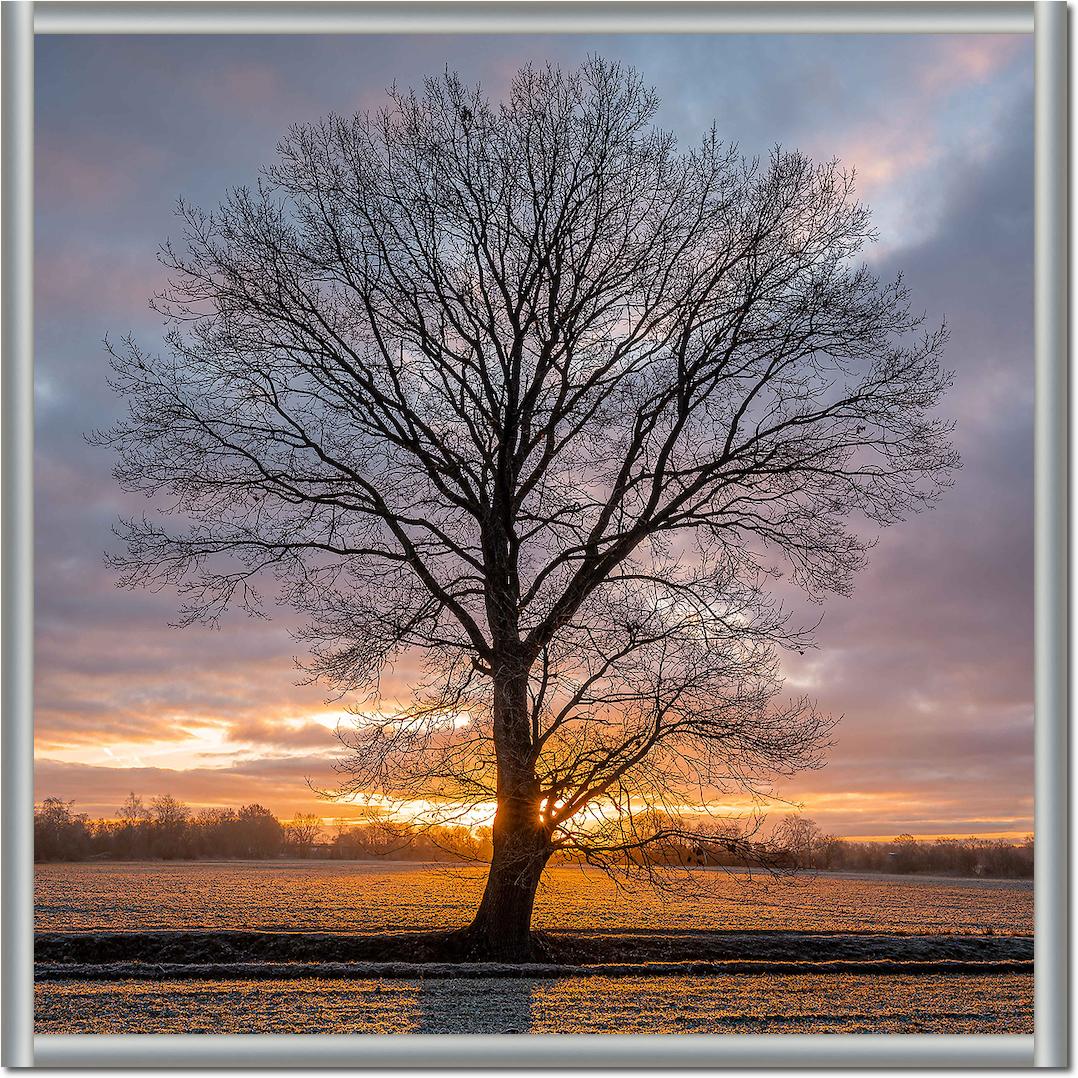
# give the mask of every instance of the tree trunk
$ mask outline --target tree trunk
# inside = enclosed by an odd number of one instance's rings
[[[495,838],[493,857],[482,900],[471,924],[460,934],[467,956],[477,959],[516,962],[529,961],[533,956],[531,921],[535,897],[540,878],[549,856],[545,836],[538,834],[538,828],[532,827],[530,835],[523,827],[510,834],[503,834],[500,842]]]
[[[493,854],[485,890],[473,922],[456,936],[468,958],[518,962],[533,958],[531,920],[537,886],[551,852],[549,835],[542,820],[538,781],[528,755],[530,749],[528,699],[526,693],[526,676],[519,673],[504,682],[494,681],[495,741],[498,758],[498,783],[497,806],[492,832]]]

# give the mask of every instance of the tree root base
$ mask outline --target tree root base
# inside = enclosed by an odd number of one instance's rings
[[[559,947],[545,933],[531,932],[525,940],[492,939],[488,933],[478,931],[470,926],[439,936],[439,943],[447,961],[474,962],[545,963],[559,960]]]

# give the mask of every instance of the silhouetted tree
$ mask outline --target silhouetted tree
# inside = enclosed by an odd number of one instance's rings
[[[827,838],[819,827],[816,822],[800,814],[789,814],[782,819],[774,829],[771,841],[776,850],[787,857],[794,868],[816,867],[818,853],[825,844]]]
[[[113,834],[113,846],[122,856],[135,858],[147,856],[149,849],[149,828],[151,816],[150,811],[141,798],[132,791],[118,811],[119,820]]]
[[[339,823],[336,828],[331,848],[331,856],[342,859],[358,859],[374,856],[365,828]]]
[[[768,793],[773,778],[820,765],[832,723],[805,700],[780,700],[778,651],[810,644],[767,591],[780,565],[813,597],[847,592],[869,546],[864,521],[883,527],[930,503],[957,462],[945,423],[931,414],[949,381],[939,362],[945,331],[923,332],[901,281],[885,283],[856,260],[874,233],[847,173],[788,151],[749,161],[711,132],[689,151],[652,124],[658,100],[633,72],[595,58],[573,73],[525,67],[500,105],[447,74],[416,94],[392,92],[385,112],[293,127],[256,188],[234,190],[213,214],[182,205],[184,242],[161,251],[173,280],[154,303],[171,325],[162,355],[128,341],[113,349],[114,385],[130,415],[97,439],[118,451],[117,480],[189,521],[125,520],[126,554],[113,558],[124,585],[177,585],[185,601],[182,622],[215,621],[230,605],[260,612],[259,579],[273,581],[274,599],[307,613],[311,674],[343,692],[371,691],[344,737],[341,795],[431,806],[418,822],[450,823],[477,805],[495,803],[492,864],[480,909],[461,940],[472,953],[517,959],[528,953],[534,890],[551,855],[570,852],[607,867],[649,864],[642,851],[683,837],[679,806]],[[404,650],[423,657],[427,673],[403,703],[374,696],[381,671]]]
[[[320,840],[322,833],[322,819],[316,815],[308,813],[299,813],[290,821],[283,825],[284,842],[290,851],[301,856],[305,856],[309,853],[312,846]]]
[[[154,856],[170,859],[180,857],[186,853],[187,828],[190,812],[188,806],[168,794],[153,798],[150,807],[150,850]]]
[[[278,855],[284,846],[284,833],[281,824],[269,810],[258,804],[242,806],[236,814],[236,827],[241,856],[252,858],[266,858]]]
[[[132,791],[118,811],[119,818],[122,823],[129,826],[145,825],[150,819],[150,811],[139,796]]]
[[[35,860],[45,861],[62,860],[79,860],[85,857],[90,847],[90,838],[87,826],[87,817],[73,812],[74,803],[55,797],[44,798],[40,806],[36,807],[34,815],[34,840]]]
[[[236,813],[234,809],[214,808],[200,810],[190,822],[191,837],[188,844],[194,855],[205,857],[220,857],[233,858],[242,856],[236,831]]]

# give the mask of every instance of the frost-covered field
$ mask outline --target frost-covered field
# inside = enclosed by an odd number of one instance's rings
[[[184,928],[262,928],[373,932],[444,927],[465,923],[478,902],[486,869],[403,863],[299,862],[39,864],[35,872],[37,930]],[[939,931],[1033,933],[1033,894],[1031,882],[882,876],[826,875],[787,879],[696,869],[687,875],[696,886],[681,896],[659,895],[644,885],[621,888],[593,870],[561,866],[547,872],[537,901],[536,920],[539,927],[585,929],[763,929],[910,932]]]
[[[757,976],[725,977],[568,978],[556,980],[497,979],[205,981],[43,984],[37,988],[37,1031],[75,1033],[523,1033],[1032,1033],[1032,979],[1028,976]]]
[[[1032,1033],[1031,940],[999,938],[1032,935],[1033,893],[1030,883],[824,874],[787,881],[694,869],[692,892],[660,896],[643,886],[621,890],[601,875],[571,867],[549,872],[536,910],[538,926],[591,936],[652,932],[661,959],[666,939],[680,939],[684,970],[700,970],[693,941],[702,934],[740,933],[729,956],[745,959],[799,958],[801,968],[730,973],[723,968],[705,975],[634,966],[614,976],[596,966],[551,976],[488,976],[486,970],[428,966],[421,974],[371,965],[334,966],[326,957],[339,958],[333,936],[321,938],[332,954],[307,955],[304,968],[282,964],[214,966],[192,946],[164,960],[141,954],[155,932],[195,930],[203,950],[232,932],[381,934],[463,924],[479,899],[484,869],[410,864],[326,862],[44,865],[36,871],[37,928],[49,938],[35,994],[38,1033],[266,1032],[345,1033],[804,1033]],[[882,956],[889,960],[967,956],[1021,959],[978,974],[922,968],[918,973],[822,969],[821,960]],[[65,941],[80,937],[94,949],[110,933],[122,933],[96,957],[78,956]],[[88,968],[79,962],[109,962],[127,956],[126,966]],[[788,933],[807,933],[797,949],[782,943]]]

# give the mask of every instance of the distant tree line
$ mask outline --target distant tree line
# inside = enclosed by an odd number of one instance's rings
[[[284,822],[258,803],[236,809],[210,808],[196,811],[168,794],[145,801],[131,793],[113,819],[93,819],[75,811],[73,802],[48,797],[35,810],[35,857],[37,861],[321,858],[347,860],[389,859],[490,861],[491,829],[450,826],[414,828],[402,823],[339,823],[330,828],[315,814],[300,814]],[[1033,878],[1033,836],[1020,841],[972,838],[919,840],[905,834],[888,841],[856,841],[828,835],[811,819],[795,814],[781,819],[768,836],[750,843],[734,824],[698,825],[699,841],[693,841],[693,828],[685,828],[683,837],[650,849],[649,863],[670,866],[744,867],[751,862],[788,870],[840,871],[1020,878]],[[758,856],[748,860],[745,849],[755,848]],[[729,849],[723,849],[723,836],[729,837]]]
[[[389,823],[341,824],[329,829],[315,814],[300,814],[284,822],[258,803],[235,808],[209,808],[196,811],[168,794],[145,801],[132,793],[113,819],[93,819],[75,811],[74,802],[49,797],[35,808],[35,861],[126,860],[157,859],[169,860],[302,858],[313,857],[336,859],[401,858],[428,860],[490,860],[490,830],[461,827],[431,827],[417,833],[406,825]]]
[[[1034,849],[1032,835],[1022,840],[967,838],[938,838],[930,840],[917,840],[907,834],[885,842],[859,842],[831,837],[813,856],[809,866],[817,869],[974,876],[997,878],[1032,878]]]
[[[918,839],[906,833],[887,841],[856,841],[827,834],[812,820],[800,815],[789,815],[779,822],[768,837],[757,842],[758,861],[781,869],[965,876],[993,878],[1033,878],[1034,840],[1031,834],[1020,841],[971,837]],[[676,848],[667,848],[667,860],[681,864],[739,867],[747,863],[735,842],[725,855],[715,839],[716,826],[700,829],[705,832],[700,843],[685,840]]]

